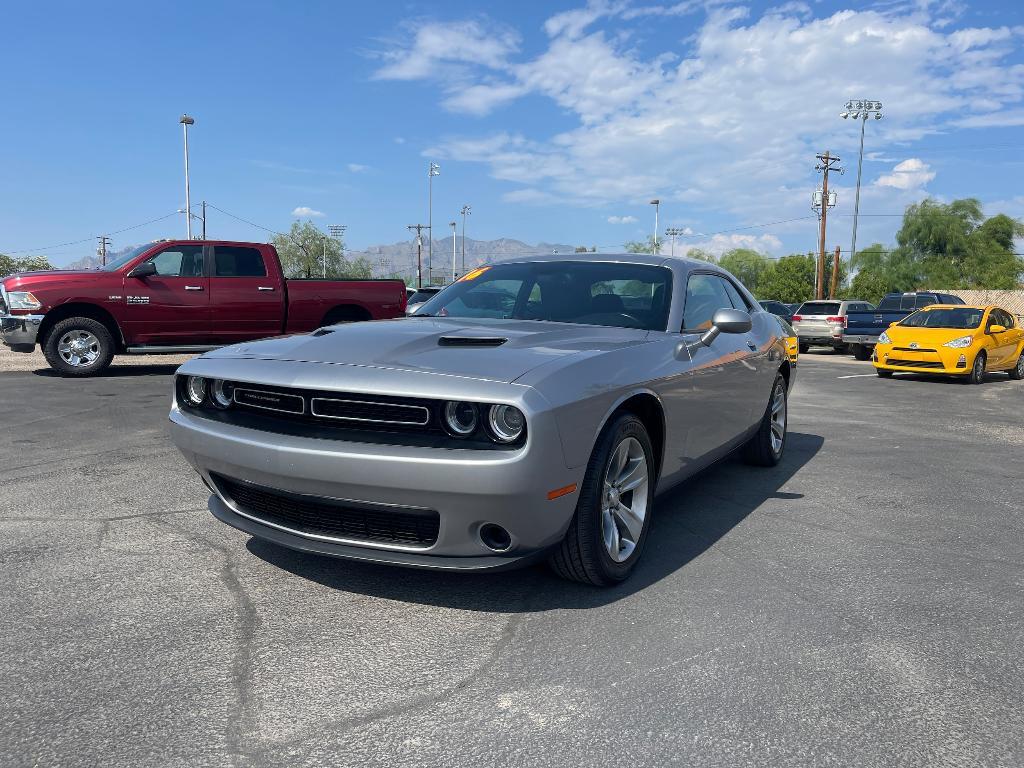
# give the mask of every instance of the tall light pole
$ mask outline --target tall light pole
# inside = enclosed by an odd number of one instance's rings
[[[189,165],[188,138],[188,126],[195,124],[195,119],[183,113],[179,121],[183,125],[184,139],[185,182],[186,200],[186,207],[185,205],[187,228],[187,239],[192,240],[191,220],[192,218],[190,202]]]
[[[430,161],[428,172],[428,233],[429,237],[428,242],[428,284],[432,282],[432,183],[433,177],[440,175],[440,165]]]
[[[341,251],[341,255],[343,258],[343,238],[348,225],[328,225],[328,231],[330,236],[338,241]],[[326,241],[325,243],[323,275],[326,280]]]
[[[465,253],[466,225],[466,218],[471,212],[471,208],[468,204],[463,206],[460,212],[462,216],[462,261],[461,265],[463,274],[465,273],[466,267]]]
[[[654,251],[655,255],[659,252],[658,239],[658,221],[660,205],[660,199],[655,199],[650,200],[650,204],[655,206],[655,212],[654,235],[653,239]]]
[[[456,263],[456,242],[457,238],[456,235],[457,221],[451,221],[450,225],[452,233],[452,275],[451,282],[455,283]]]
[[[685,229],[672,227],[666,229],[666,233],[671,239],[671,257],[674,257],[674,250],[676,237],[685,234]]]
[[[847,102],[845,111],[839,114],[844,119],[850,119],[859,120],[861,124],[860,139],[860,148],[858,164],[852,237],[850,256],[851,262],[855,257],[859,211],[859,205],[864,145],[865,125],[870,115],[877,120],[882,119],[882,103],[877,101],[856,100]]]

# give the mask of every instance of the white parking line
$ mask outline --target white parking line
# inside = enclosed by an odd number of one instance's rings
[[[862,377],[874,377],[878,374],[874,373],[864,374],[847,375],[835,377],[838,379],[848,379]]]

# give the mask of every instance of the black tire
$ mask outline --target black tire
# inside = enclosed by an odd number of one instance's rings
[[[1020,380],[1024,379],[1024,352],[1022,352],[1017,361],[1016,365],[1008,371],[1009,377],[1013,380]]]
[[[798,350],[799,354],[806,354],[809,350],[810,346],[808,343],[804,343],[800,342],[798,345]]]
[[[833,347],[834,351],[839,354],[846,354],[850,346],[846,344],[834,344]]]
[[[646,429],[641,421],[631,413],[623,413],[609,422],[599,436],[587,466],[574,516],[563,540],[549,556],[549,564],[556,574],[566,579],[599,586],[611,586],[626,579],[641,557],[649,532],[656,480],[653,449]],[[614,450],[629,437],[635,438],[642,447],[647,465],[647,488],[646,511],[641,534],[628,558],[619,563],[612,559],[602,537],[602,505],[605,473]]]
[[[853,346],[853,354],[856,360],[861,361],[868,361],[871,357],[871,349],[868,345],[859,344]]]
[[[878,377],[883,378],[892,378],[894,371],[876,368],[876,373]]]
[[[115,342],[108,329],[100,322],[94,319],[85,317],[73,317],[58,322],[49,331],[43,345],[44,356],[51,368],[65,377],[84,377],[96,375],[108,367],[115,353]],[[76,364],[61,354],[62,341],[72,338],[77,333],[82,339],[95,340],[95,344],[90,344],[88,354],[90,359]]]
[[[985,369],[987,357],[985,351],[980,351],[977,355],[972,365],[972,369],[966,380],[970,384],[983,384],[985,377]]]
[[[769,467],[777,465],[783,456],[788,430],[788,390],[785,379],[780,372],[776,378],[770,393],[769,400],[757,431],[754,435],[742,448],[742,454],[745,461],[752,465]],[[782,399],[782,432],[781,443],[776,448],[773,438],[773,407],[779,394]]]

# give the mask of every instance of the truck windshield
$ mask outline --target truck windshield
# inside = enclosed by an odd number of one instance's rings
[[[440,316],[445,317],[533,320],[632,328],[664,331],[667,325],[672,274],[667,268],[650,265],[577,261],[554,261],[485,266],[474,270],[426,302],[414,317]]]
[[[140,255],[145,251],[153,247],[153,243],[149,243],[143,245],[137,246],[133,248],[126,254],[104,265],[97,268],[100,271],[112,272],[117,270]]]
[[[922,310],[910,315],[898,324],[908,327],[961,329],[972,329],[980,326],[984,310],[975,308],[960,307],[946,309]]]

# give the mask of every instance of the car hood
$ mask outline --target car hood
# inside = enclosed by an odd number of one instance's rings
[[[30,290],[34,287],[49,287],[67,283],[77,283],[95,279],[99,276],[109,276],[113,273],[102,272],[95,270],[46,270],[14,273],[0,280],[8,290]]]
[[[412,318],[337,325],[312,333],[234,345],[203,355],[207,359],[256,359],[387,368],[510,383],[543,364],[582,354],[600,352],[646,342],[649,334],[642,330],[531,321],[498,320],[482,321],[451,318]]]

